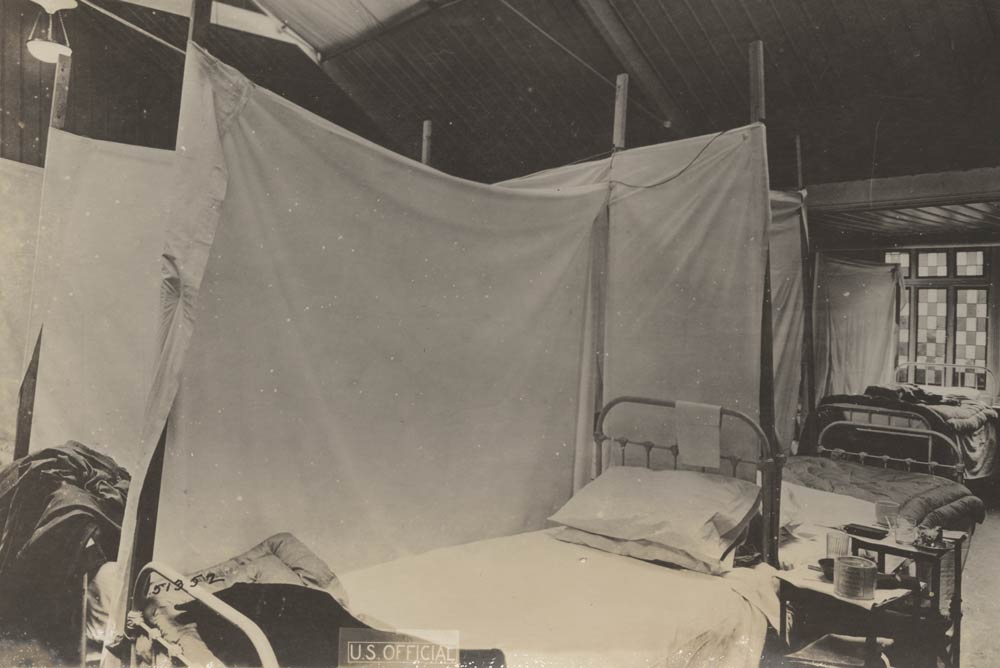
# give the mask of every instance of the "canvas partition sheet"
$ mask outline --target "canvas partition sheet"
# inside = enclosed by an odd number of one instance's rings
[[[160,293],[160,258],[169,211],[166,185],[172,172],[172,152],[84,138],[53,128],[49,136],[44,194],[42,202],[36,280],[31,312],[32,337],[44,325],[31,438],[32,450],[76,440],[109,454],[134,473],[139,461],[145,402],[157,353]]]
[[[760,393],[761,325],[770,213],[764,126],[757,124],[711,136],[696,138],[622,154],[613,163],[606,347],[605,398],[628,394],[679,399],[728,406],[757,419]],[[623,410],[609,420],[609,434],[671,442],[675,432],[670,413],[637,409]],[[736,454],[752,462],[760,456],[756,437],[729,419],[723,425],[723,454]],[[658,150],[673,151],[675,168],[651,177],[641,167]],[[756,471],[752,465],[740,468],[741,477],[754,479]]]
[[[599,180],[610,182],[610,253],[606,284],[606,356],[604,362],[604,401],[625,394],[722,404],[745,411],[756,419],[759,393],[762,302],[768,233],[769,202],[763,125],[753,125],[723,133],[618,152],[609,159],[549,170],[504,183],[521,187],[572,187]],[[612,415],[609,433],[668,443],[674,441],[674,429],[668,411],[624,408]],[[736,450],[748,459],[757,456],[755,440],[735,431]],[[580,434],[577,457],[590,464],[594,459],[592,434]],[[592,402],[580,407],[592,423]],[[641,447],[626,453],[644,462]],[[740,472],[751,478],[751,467]]]
[[[171,403],[155,555],[185,571],[219,561],[278,531],[291,531],[339,571],[437,547],[538,528],[570,496],[591,229],[607,198],[604,186],[527,192],[463,182],[381,149],[259,88],[194,47],[188,55],[179,144],[188,173],[224,174],[224,187],[211,179],[186,201],[203,203],[167,235],[183,306],[167,311],[191,337],[168,336],[151,399],[147,433],[154,434]],[[170,393],[170,368],[180,369],[176,399]]]
[[[770,258],[774,376],[775,420],[780,446],[786,453],[790,450],[793,437],[802,376],[804,309],[802,247],[802,209],[804,205],[802,195],[797,192],[771,192]]]
[[[817,260],[814,314],[817,397],[833,394],[861,394],[870,385],[892,382],[898,334],[898,323],[896,319],[896,302],[900,285],[898,265],[868,262],[820,255]]]
[[[37,167],[0,158],[0,270],[0,340],[4,341],[0,355],[0,466],[12,460],[16,426],[19,390],[26,364],[24,357],[26,347],[30,351],[27,334],[29,306],[43,177],[43,170]]]

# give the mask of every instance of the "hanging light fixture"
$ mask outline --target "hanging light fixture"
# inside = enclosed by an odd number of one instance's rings
[[[63,37],[59,39],[58,33],[55,29],[55,17],[60,10],[71,9],[77,6],[77,0],[32,0],[42,8],[35,21],[26,45],[32,56],[46,63],[56,63],[60,55],[70,56],[72,52],[62,16],[58,14],[58,23]],[[41,31],[37,30],[42,19],[43,14],[47,14],[47,30],[44,23]]]

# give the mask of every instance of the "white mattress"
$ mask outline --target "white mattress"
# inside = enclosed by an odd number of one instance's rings
[[[509,668],[661,667],[701,666],[758,667],[769,617],[773,622],[778,606],[770,568],[738,569],[723,578],[673,569],[556,540],[545,530],[444,548],[341,575],[354,614],[390,628],[458,631],[462,648],[502,649]]]

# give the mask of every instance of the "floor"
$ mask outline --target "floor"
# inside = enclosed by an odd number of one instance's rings
[[[997,576],[997,565],[1000,558],[1000,483],[975,490],[987,503],[988,511],[986,522],[978,527],[974,535],[964,574],[963,589],[963,599],[962,668],[992,668],[1000,664],[1000,580]]]

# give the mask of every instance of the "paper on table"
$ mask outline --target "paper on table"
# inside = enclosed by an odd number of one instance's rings
[[[793,569],[784,571],[777,571],[776,576],[781,579],[799,588],[808,589],[825,594],[850,604],[869,610],[877,605],[881,605],[906,595],[910,590],[904,588],[900,589],[876,589],[874,599],[852,599],[836,594],[833,582],[823,578],[821,574],[806,567],[799,566]]]
[[[676,433],[679,452],[679,465],[715,468],[720,467],[720,438],[721,410],[720,406],[692,402],[676,401]]]

